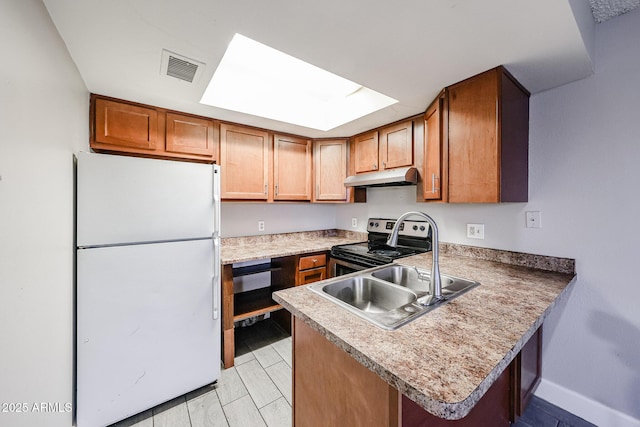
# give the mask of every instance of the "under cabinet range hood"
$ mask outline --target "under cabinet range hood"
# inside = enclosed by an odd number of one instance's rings
[[[350,176],[345,179],[344,184],[347,187],[374,187],[391,186],[414,185],[417,183],[417,169],[414,167],[404,167],[375,172],[359,174]]]

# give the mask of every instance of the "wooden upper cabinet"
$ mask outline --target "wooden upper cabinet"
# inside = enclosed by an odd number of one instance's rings
[[[213,120],[175,113],[166,113],[166,151],[172,153],[184,154],[198,156],[217,161],[218,143],[218,135],[215,134],[216,128]]]
[[[446,197],[447,183],[445,171],[446,160],[443,156],[445,151],[444,140],[443,114],[444,106],[444,91],[427,109],[424,118],[424,142],[423,147],[424,158],[422,162],[422,170],[421,195],[424,200],[440,200]]]
[[[274,200],[288,200],[292,201],[299,200],[310,201],[312,190],[312,144],[311,140],[287,136],[275,135],[274,138]]]
[[[347,174],[347,139],[338,139],[336,140],[320,140],[314,142],[314,174],[315,188],[313,201],[324,202],[347,201],[347,190],[344,184]]]
[[[150,154],[162,151],[163,142],[159,140],[163,133],[159,129],[160,121],[156,109],[129,103],[99,98],[92,95],[93,129],[92,148],[108,150],[120,150],[128,152]]]
[[[217,124],[213,119],[168,111],[164,109],[92,94],[90,119],[91,129],[90,147],[98,152],[109,152],[168,159],[191,160],[200,162],[213,163],[217,161],[219,148],[218,144],[219,138]]]
[[[413,132],[413,120],[408,120],[403,122],[384,127],[378,130],[355,136],[352,140],[353,172],[357,174],[380,171],[394,168],[411,166],[414,164],[413,147],[414,143]]]
[[[528,189],[528,137],[529,93],[501,66],[473,77],[447,88],[448,106],[448,164],[449,202],[473,203],[522,202],[527,201]]]
[[[352,142],[354,153],[354,165],[356,174],[378,171],[380,169],[379,164],[379,145],[378,132],[374,131],[359,135],[353,138]]]
[[[221,182],[221,195],[223,199],[267,200],[269,196],[269,174],[270,140],[268,132],[241,126],[232,125],[222,123],[220,127],[220,148]]]
[[[413,120],[407,121],[386,127],[380,129],[379,146],[379,156],[380,170],[411,166],[413,165]]]

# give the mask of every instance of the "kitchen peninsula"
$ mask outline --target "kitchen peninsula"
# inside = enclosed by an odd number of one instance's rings
[[[273,298],[294,315],[293,329],[294,351],[294,426],[309,425],[310,420],[326,424],[338,419],[351,421],[356,425],[429,425],[483,425],[475,420],[482,420],[492,426],[507,425],[524,410],[526,394],[531,394],[537,383],[539,372],[533,378],[520,367],[525,364],[524,349],[533,346],[534,360],[539,361],[541,327],[546,317],[570,291],[576,278],[573,260],[440,243],[440,268],[442,273],[478,281],[481,285],[450,302],[394,331],[384,331],[302,286],[276,292]],[[430,269],[431,256],[418,255],[396,261],[400,264]]]

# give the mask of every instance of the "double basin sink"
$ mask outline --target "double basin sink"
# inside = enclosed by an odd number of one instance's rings
[[[362,272],[354,273],[331,280],[309,285],[311,290],[359,316],[384,329],[393,330],[442,305],[478,285],[478,282],[445,275],[441,275],[443,299],[431,305],[423,304],[429,296],[430,272],[411,267],[399,265],[388,265]]]

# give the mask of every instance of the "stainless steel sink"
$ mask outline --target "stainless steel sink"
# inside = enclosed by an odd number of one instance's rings
[[[443,300],[431,305],[421,304],[422,300],[429,298],[429,289],[430,273],[416,268],[397,265],[376,267],[376,268],[343,276],[309,285],[311,290],[337,304],[384,329],[393,330],[444,304],[463,293],[480,284],[476,282],[441,274]]]
[[[421,270],[414,267],[410,267],[398,265],[384,267],[370,274],[374,277],[404,287],[408,288],[416,292],[419,297],[428,294],[429,290],[430,276],[430,272]],[[468,280],[446,275],[441,275],[442,291],[443,296],[451,298],[478,285],[478,282]]]
[[[331,296],[362,311],[370,313],[382,313],[391,311],[416,301],[418,297],[414,293],[400,288],[389,286],[386,283],[366,277],[354,277],[323,286],[322,291]]]

